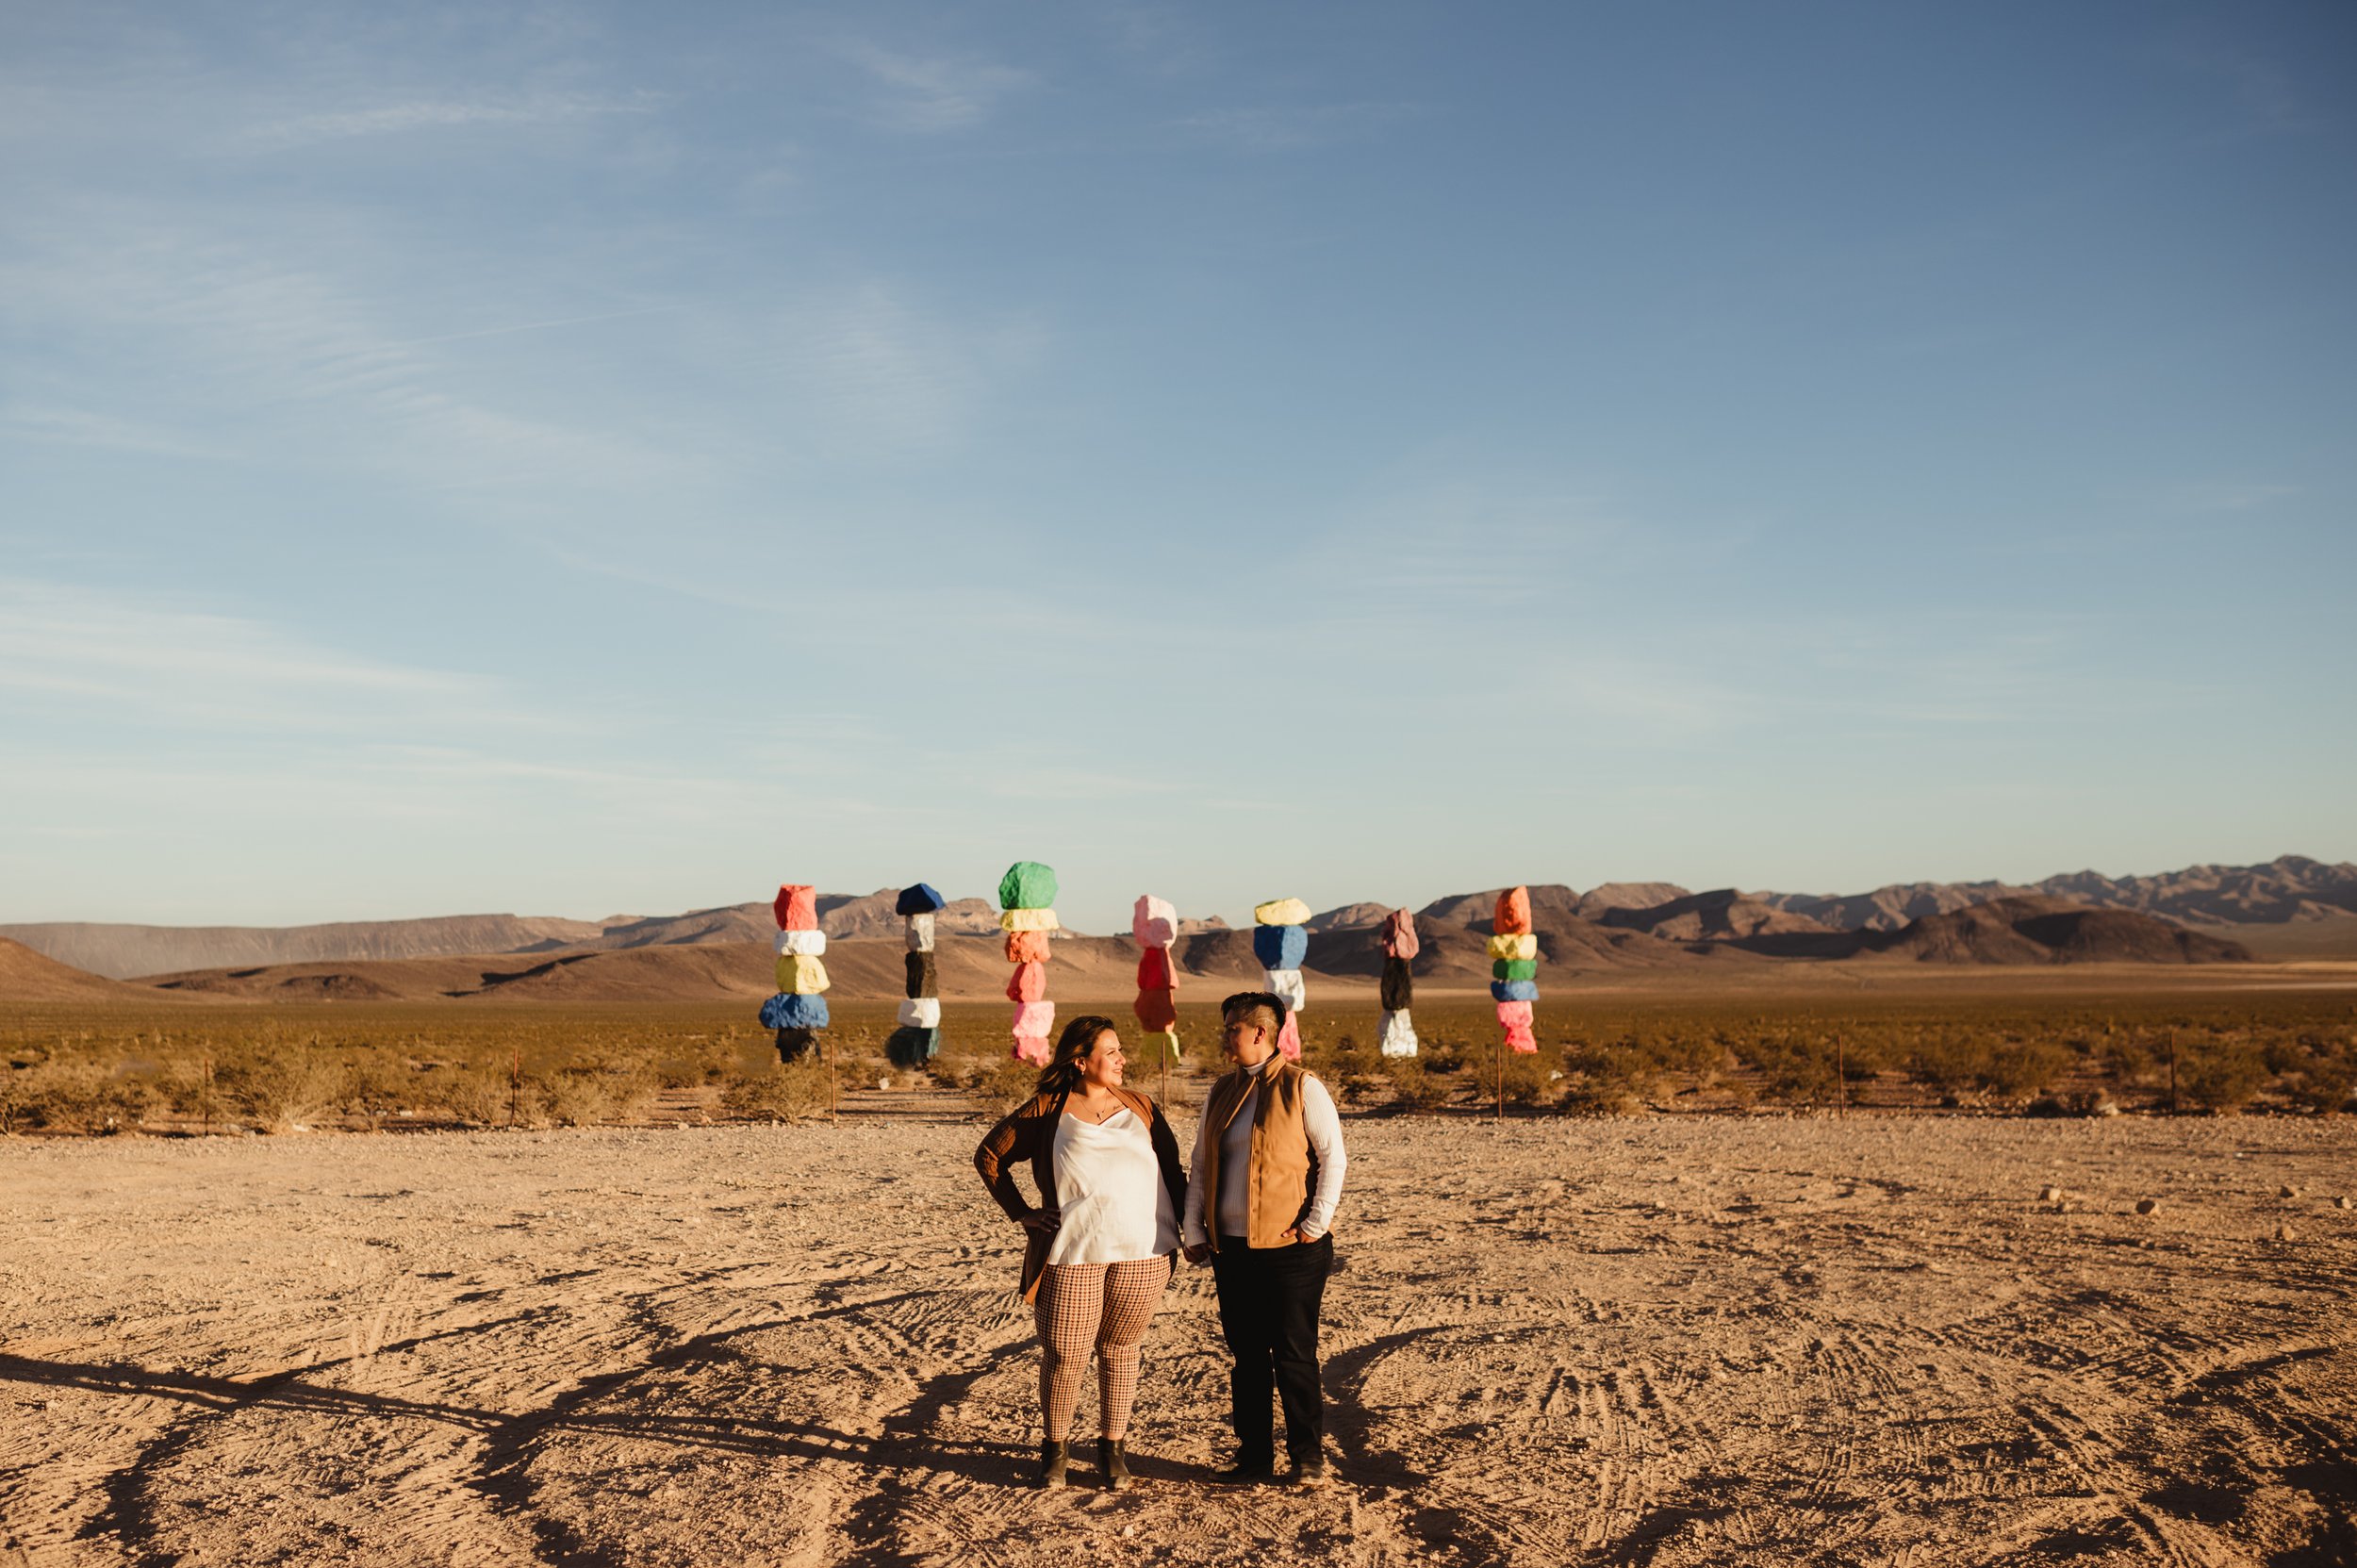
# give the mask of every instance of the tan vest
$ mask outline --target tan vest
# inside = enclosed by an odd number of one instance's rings
[[[1314,1159],[1306,1132],[1303,1101],[1304,1070],[1280,1055],[1270,1060],[1256,1077],[1239,1067],[1215,1082],[1204,1113],[1210,1130],[1203,1164],[1205,1225],[1217,1250],[1223,1135],[1256,1081],[1259,1087],[1245,1179],[1249,1195],[1247,1243],[1255,1248],[1288,1246],[1284,1232],[1298,1223],[1308,1206],[1314,1178]]]

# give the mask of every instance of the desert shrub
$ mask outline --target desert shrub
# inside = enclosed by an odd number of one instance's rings
[[[1618,1114],[1637,1111],[1650,1095],[1657,1075],[1644,1049],[1626,1040],[1605,1046],[1586,1046],[1565,1052],[1561,1062],[1565,1078],[1558,1087],[1562,1109],[1575,1114]]]
[[[1150,1064],[1132,1065],[1126,1080],[1129,1087],[1154,1097],[1167,1113],[1195,1104],[1196,1087],[1183,1075],[1170,1077],[1165,1095],[1160,1070]]]
[[[769,1072],[739,1081],[723,1093],[721,1103],[730,1112],[779,1121],[800,1121],[827,1114],[832,1103],[832,1084],[825,1064],[806,1058],[792,1064],[780,1064]]]
[[[584,1126],[641,1119],[654,1103],[656,1092],[651,1076],[630,1068],[572,1067],[538,1081],[551,1120],[561,1126]]]
[[[169,1109],[170,1098],[165,1088],[161,1071],[154,1065],[143,1064],[137,1066],[125,1065],[117,1068],[107,1089],[111,1107],[118,1114],[120,1127],[134,1128]]]
[[[965,1060],[959,1068],[958,1079],[977,1098],[996,1108],[1009,1108],[1036,1093],[1039,1068],[1013,1058],[1011,1054],[1000,1052]]]
[[[1640,1045],[1648,1061],[1658,1071],[1690,1076],[1705,1081],[1722,1070],[1729,1050],[1715,1032],[1689,1031],[1644,1036]]]
[[[1502,1066],[1502,1085],[1505,1101],[1517,1107],[1533,1108],[1547,1104],[1559,1097],[1564,1075],[1559,1065],[1560,1054],[1543,1044],[1537,1052],[1507,1051]]]
[[[2009,1098],[2020,1098],[2041,1093],[2055,1080],[2065,1075],[2076,1065],[2077,1055],[2065,1045],[2049,1040],[2008,1041],[1991,1050],[1982,1081],[1989,1090]]]
[[[1918,1041],[1907,1056],[1907,1071],[1916,1081],[1944,1091],[1978,1087],[1986,1081],[1992,1068],[1993,1048],[1984,1038],[1945,1032]]]
[[[1837,1048],[1827,1048],[1835,1054],[1839,1073],[1845,1081],[1853,1083],[1871,1080],[1892,1064],[1893,1054],[1890,1043],[1879,1033],[1844,1032]]]
[[[420,1072],[404,1058],[383,1053],[370,1053],[346,1060],[339,1109],[374,1128],[402,1111],[415,1109],[420,1098]]]
[[[215,1129],[230,1126],[236,1108],[219,1081],[209,1054],[169,1058],[159,1077],[168,1107],[174,1114]]]
[[[1616,1115],[1632,1114],[1641,1109],[1643,1102],[1631,1084],[1624,1081],[1607,1078],[1591,1079],[1574,1073],[1568,1076],[1559,1095],[1559,1108],[1568,1114],[1583,1116]]]
[[[2191,1103],[2217,1113],[2237,1110],[2253,1098],[2271,1078],[2262,1052],[2245,1040],[2226,1039],[2181,1048],[2179,1060],[2179,1082],[2183,1096]]]
[[[539,1119],[538,1086],[535,1083],[515,1084],[508,1067],[469,1063],[436,1069],[426,1076],[422,1088],[423,1108],[437,1111],[461,1123],[481,1128],[506,1125],[512,1121],[533,1126]]]
[[[49,1059],[10,1073],[14,1099],[11,1117],[13,1127],[56,1131],[88,1131],[96,1130],[102,1121],[97,1092],[104,1076],[94,1064],[80,1061]]]
[[[2357,1092],[2357,1054],[2344,1048],[2335,1051],[2320,1052],[2309,1059],[2290,1080],[2288,1089],[2295,1102],[2304,1108],[2327,1115],[2340,1114]]]
[[[1329,1081],[1329,1087],[1342,1104],[1347,1106],[1360,1105],[1377,1097],[1389,1088],[1389,1079],[1377,1064],[1356,1064]]]
[[[57,1056],[8,1068],[0,1100],[0,1123],[9,1132],[33,1129],[56,1131],[104,1133],[136,1126],[140,1116],[160,1099],[147,1077],[121,1078],[108,1065],[85,1058]]]
[[[2263,1063],[2270,1076],[2280,1076],[2305,1068],[2311,1054],[2312,1041],[2303,1037],[2277,1035],[2269,1038],[2260,1047]]]
[[[2134,1035],[2123,1032],[2107,1035],[2097,1055],[2103,1076],[2107,1081],[2124,1088],[2142,1084],[2151,1073],[2153,1058],[2148,1044]]]
[[[692,1087],[723,1079],[728,1076],[724,1064],[714,1059],[668,1056],[656,1061],[651,1072],[654,1082],[664,1089],[677,1089]]]
[[[617,1074],[681,1089],[767,1076],[775,1052],[744,1006],[453,1006],[345,1001],[214,1011],[185,1007],[14,1009],[0,1023],[0,1128],[79,1133],[153,1125],[165,1099],[187,1124],[226,1127],[248,1116],[246,1093],[289,1060],[309,1056],[343,1065],[335,1102],[305,1115],[374,1124],[401,1113],[478,1126],[509,1125],[509,1074],[519,1060],[527,1079],[517,1119],[526,1124],[620,1114],[556,1099],[560,1079],[588,1077],[609,1089]],[[1558,1102],[1575,1110],[1620,1110],[1707,1092],[1716,1101],[1825,1101],[1831,1041],[1844,1039],[1850,1077],[1894,1065],[1939,1091],[2004,1091],[2044,1078],[2047,1094],[2094,1089],[2096,1069],[2150,1102],[2165,1072],[2164,1042],[2175,1036],[2184,1105],[2203,1104],[2220,1066],[2208,1058],[2234,1042],[2279,1087],[2252,1089],[2321,1113],[2347,1103],[2356,1014],[2346,996],[2250,993],[2074,1004],[2043,997],[1959,995],[1937,999],[1878,995],[1741,1001],[1606,996],[1566,987],[1540,1008],[1541,1040],[1568,1055]],[[1433,997],[1417,1014],[1426,1048],[1402,1095],[1372,1047],[1373,1008],[1357,1003],[1305,1015],[1305,1058],[1348,1103],[1486,1101],[1494,1089],[1495,1023],[1487,999]],[[937,1083],[971,1082],[997,1108],[1029,1093],[1030,1074],[1006,1059],[1005,1009],[997,1002],[953,1002],[945,1007],[943,1053],[929,1068]],[[844,1001],[826,1041],[848,1084],[882,1073],[867,1065],[892,1024],[892,1001]],[[1219,1070],[1214,997],[1179,1004],[1193,1071],[1177,1081],[1198,1088]],[[1131,1076],[1142,1088],[1160,1088],[1148,1053],[1141,1048]],[[2020,1053],[2042,1044],[2061,1056]]]
[[[1428,1068],[1421,1057],[1382,1058],[1381,1072],[1390,1086],[1392,1109],[1402,1112],[1424,1112],[1438,1108],[1448,1099],[1453,1086]]]
[[[266,1048],[232,1059],[218,1073],[220,1085],[231,1103],[267,1132],[285,1132],[308,1126],[326,1117],[339,1104],[345,1086],[342,1065],[332,1058],[306,1048]]]
[[[1464,1039],[1451,1035],[1435,1035],[1420,1039],[1418,1057],[1414,1058],[1427,1073],[1454,1073],[1462,1069],[1467,1062],[1468,1048]]]
[[[1739,1058],[1758,1074],[1764,1088],[1773,1098],[1791,1103],[1830,1103],[1836,1098],[1838,1082],[1832,1048],[1808,1039],[1789,1036],[1755,1040],[1739,1049]]]
[[[1332,1035],[1304,1036],[1301,1065],[1320,1078],[1340,1098],[1353,1098],[1351,1085],[1360,1084],[1359,1095],[1374,1086],[1380,1058],[1370,1034],[1365,1040],[1351,1031],[1340,1031]],[[1226,1067],[1224,1060],[1210,1065]]]
[[[0,1136],[11,1135],[31,1124],[30,1112],[38,1081],[38,1060],[21,1059],[0,1064]]]

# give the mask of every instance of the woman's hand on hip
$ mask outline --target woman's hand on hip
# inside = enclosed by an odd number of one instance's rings
[[[1061,1221],[1060,1213],[1054,1209],[1034,1209],[1021,1218],[1020,1224],[1028,1230],[1036,1234],[1047,1235],[1051,1234],[1059,1229]]]

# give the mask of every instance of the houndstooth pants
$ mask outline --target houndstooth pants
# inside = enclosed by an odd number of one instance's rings
[[[1124,1439],[1140,1376],[1141,1345],[1173,1267],[1168,1257],[1109,1263],[1047,1265],[1034,1298],[1036,1327],[1043,1348],[1041,1401],[1047,1441],[1067,1442],[1092,1349],[1098,1364],[1100,1434],[1109,1439]]]

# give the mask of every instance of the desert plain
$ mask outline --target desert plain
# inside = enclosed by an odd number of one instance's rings
[[[2357,1561],[2357,1123],[2262,1092],[2240,1114],[2165,1114],[2151,1059],[2131,1065],[2118,1114],[2025,1116],[2000,1095],[1932,1092],[1897,1059],[1821,1093],[1649,1078],[1632,1099],[1582,1101],[1524,1080],[1501,1119],[1476,1050],[1458,1092],[1418,1103],[1364,1071],[1345,1107],[1351,1165],[1325,1325],[1333,1486],[1318,1494],[1222,1486],[1226,1366],[1207,1273],[1179,1265],[1148,1343],[1130,1493],[1098,1491],[1085,1442],[1067,1492],[1035,1492],[1036,1340],[1014,1286],[1020,1238],[979,1190],[968,1158],[1007,1087],[986,1065],[867,1081],[867,1058],[843,1062],[832,1113],[730,1114],[710,1087],[667,1089],[630,1125],[470,1127],[345,1118],[341,1132],[9,1137],[0,1149],[0,1563],[20,1564],[1393,1563],[2331,1564]],[[1882,1003],[1895,1019],[2052,1016],[2083,1031],[2074,1073],[2103,1058],[2103,1032],[2154,1035],[2159,1019],[2341,1051],[2353,999],[2341,966],[2272,966],[2156,980],[1951,980]],[[1614,1038],[1674,1038],[1697,999],[1565,995],[1558,1019],[1618,1011]],[[1726,1016],[1836,1018],[1861,1002],[1788,996],[1709,1001]],[[1313,1046],[1338,1078],[1353,1075],[1345,991]],[[1191,1059],[1168,1081],[1182,1140],[1210,1074]],[[502,1028],[585,1032],[585,1015],[516,1012]],[[1551,1038],[1552,1062],[1636,1048]],[[20,1039],[72,1020],[55,1008],[14,1019]]]

